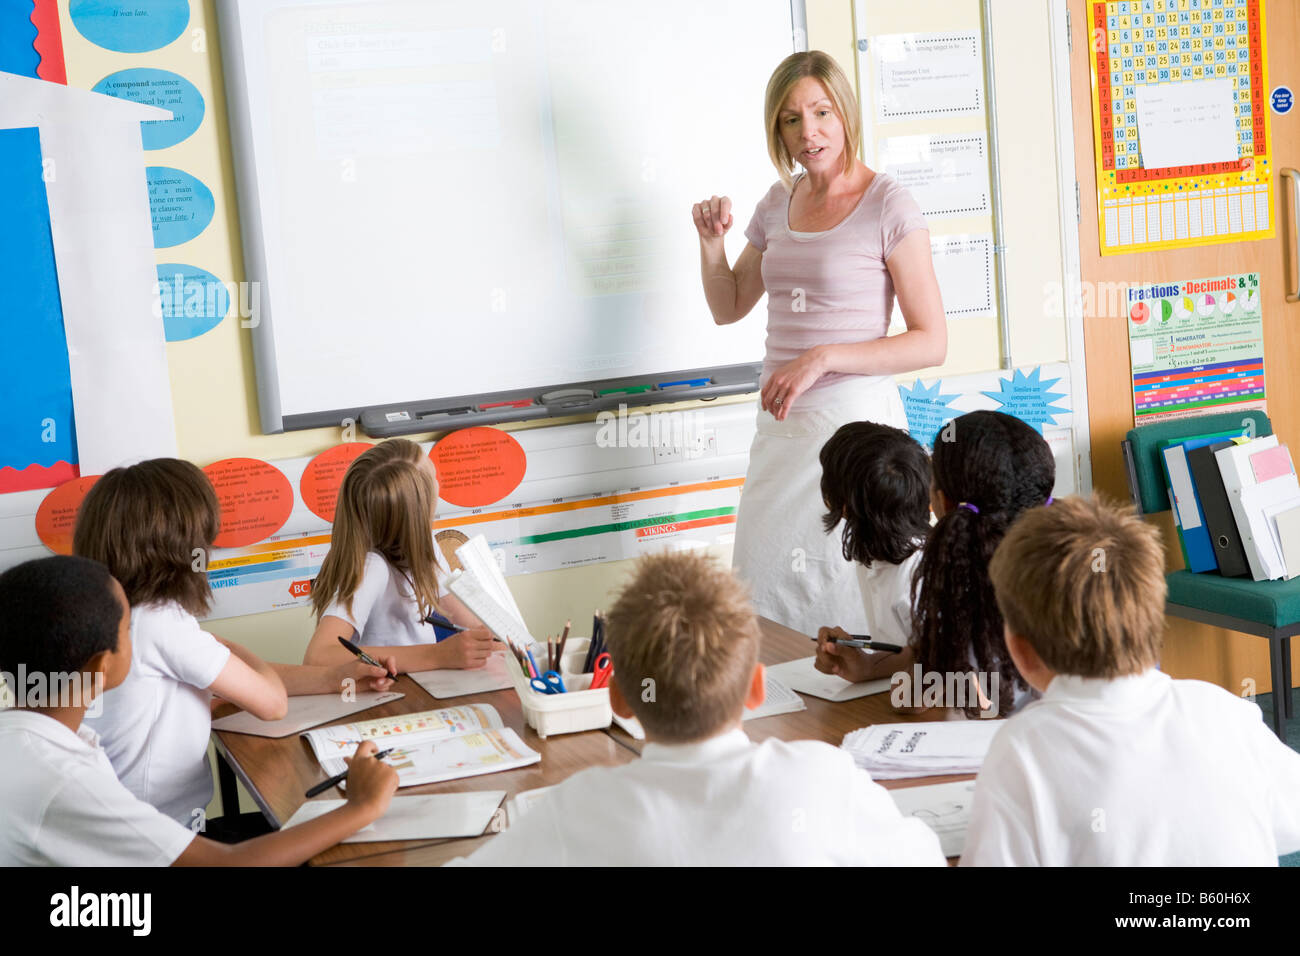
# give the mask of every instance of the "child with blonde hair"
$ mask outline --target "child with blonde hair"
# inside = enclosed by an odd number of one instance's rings
[[[1277,865],[1279,856],[1300,850],[1300,757],[1266,728],[1258,706],[1206,682],[1174,679],[1157,669],[1165,622],[1165,559],[1158,532],[1132,512],[1091,498],[1074,497],[1026,513],[1006,532],[988,569],[1005,624],[1005,643],[1019,673],[1043,695],[1005,723],[994,739],[978,777],[962,865],[1208,866]]]
[[[339,644],[338,637],[353,639],[369,651],[395,660],[398,672],[448,668],[476,668],[484,665],[493,649],[493,638],[475,617],[446,587],[450,569],[433,539],[431,524],[437,503],[437,483],[434,465],[418,444],[404,439],[391,439],[366,450],[348,468],[338,494],[330,548],[312,588],[312,602],[318,621],[303,661],[314,664],[348,661],[350,653]],[[438,643],[429,613],[434,611],[464,630]]]

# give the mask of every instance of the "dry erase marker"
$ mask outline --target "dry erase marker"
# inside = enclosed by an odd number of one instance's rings
[[[341,644],[363,662],[371,666],[378,667],[385,670],[390,679],[396,680],[397,675],[388,670],[383,664],[377,661],[352,641],[340,635],[338,639]],[[354,635],[358,633],[354,629]]]
[[[833,643],[841,646],[898,653],[902,651],[902,647],[898,645],[873,641],[868,637],[856,637],[845,639],[832,637],[827,639],[827,643]],[[818,641],[817,637],[810,640]]]
[[[526,408],[530,407],[535,403],[530,399],[521,399],[523,400],[503,401],[481,405],[478,407],[480,411],[484,411],[501,408]]]
[[[337,785],[347,777],[350,769],[334,776],[310,788],[306,793],[306,798],[311,798],[316,796]],[[377,760],[387,756],[393,752],[392,748],[375,753],[373,757]]]

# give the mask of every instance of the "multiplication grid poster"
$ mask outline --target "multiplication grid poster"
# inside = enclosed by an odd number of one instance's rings
[[[1101,255],[1107,255],[1272,237],[1273,233],[1269,188],[1271,131],[1268,104],[1264,0],[1089,0],[1090,60]]]

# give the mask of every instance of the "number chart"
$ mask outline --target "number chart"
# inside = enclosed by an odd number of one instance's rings
[[[1273,235],[1269,185],[1271,132],[1268,101],[1264,0],[1088,0],[1091,17],[1091,75],[1101,254],[1107,255],[1267,238]],[[1183,84],[1225,80],[1231,82],[1238,151],[1237,161],[1143,168],[1139,135],[1137,87],[1158,84]]]

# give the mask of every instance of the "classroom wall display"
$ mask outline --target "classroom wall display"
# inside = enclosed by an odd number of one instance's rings
[[[984,110],[983,61],[978,34],[972,30],[951,33],[883,35],[872,37],[865,48],[860,44],[858,49],[864,53],[870,51],[877,93],[875,100],[877,121],[881,122],[950,116],[963,113],[980,114]]]
[[[962,216],[987,215],[991,212],[988,156],[984,134],[954,136],[932,135],[894,136],[881,140],[877,153],[881,169],[907,188],[920,207],[923,214],[930,220]]]
[[[105,49],[123,53],[141,53],[156,50],[176,40],[187,27],[190,17],[189,0],[85,0],[69,0],[68,11],[74,26],[87,39]]]
[[[1266,410],[1263,327],[1258,272],[1146,285],[1126,291],[1135,421],[1138,425],[1197,414],[1254,409]]]
[[[1270,238],[1274,233],[1270,192],[1271,142],[1266,45],[1265,0],[1089,0],[1092,96],[1101,255]]]
[[[911,436],[930,450],[948,422],[964,413],[980,409],[999,411],[1022,419],[1042,435],[1052,449],[1057,465],[1055,495],[1073,494],[1078,488],[1079,463],[1076,459],[1073,431],[1074,416],[1070,404],[1070,365],[1058,363],[1023,369],[915,381],[899,386]]]
[[[168,110],[172,114],[169,120],[148,121],[142,124],[142,136],[145,149],[151,151],[173,146],[192,135],[201,123],[205,110],[205,104],[197,88],[185,78],[171,71],[148,68],[130,68],[106,76],[92,87],[94,91]]]

